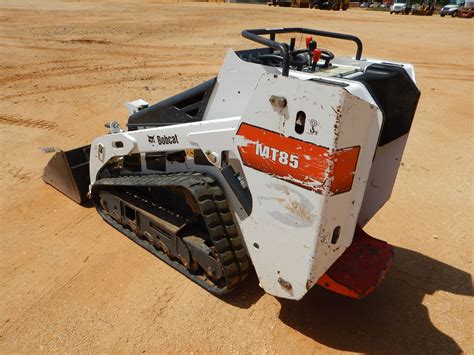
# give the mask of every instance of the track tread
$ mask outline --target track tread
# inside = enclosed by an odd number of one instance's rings
[[[215,179],[208,175],[195,172],[186,172],[184,173],[143,175],[137,174],[105,178],[98,181],[92,186],[92,198],[101,216],[110,224],[127,236],[212,293],[218,295],[228,293],[248,275],[249,262],[246,250],[235,225],[223,191]],[[209,236],[217,250],[219,260],[222,265],[225,282],[225,286],[211,285],[197,276],[192,274],[183,266],[172,260],[163,252],[144,241],[103,212],[99,202],[99,192],[104,188],[116,188],[119,187],[178,187],[185,188],[191,192],[200,208],[201,214],[209,232]]]

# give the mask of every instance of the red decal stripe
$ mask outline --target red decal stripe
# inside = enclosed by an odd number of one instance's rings
[[[342,193],[351,190],[353,178],[358,158],[360,147],[353,147],[337,150],[331,153],[329,148],[323,147],[290,137],[286,137],[265,129],[243,123],[236,134],[246,139],[241,143],[238,148],[245,165],[289,182],[320,193],[324,188],[323,184],[328,184],[332,194]],[[327,176],[329,180],[325,182]]]

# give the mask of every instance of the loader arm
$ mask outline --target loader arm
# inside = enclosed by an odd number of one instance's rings
[[[100,170],[113,159],[123,157],[132,154],[144,154],[158,152],[182,151],[189,149],[199,149],[211,156],[209,160],[216,168],[221,168],[221,151],[233,149],[235,132],[240,121],[240,117],[227,118],[155,128],[105,135],[97,138],[92,142],[90,152],[90,181],[91,187],[96,181]]]

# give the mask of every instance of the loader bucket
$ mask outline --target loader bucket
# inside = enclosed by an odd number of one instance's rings
[[[87,199],[88,188],[90,183],[89,170],[89,163],[90,145],[67,151],[58,150],[48,163],[44,170],[42,178],[46,182],[76,202],[80,204],[84,203]]]

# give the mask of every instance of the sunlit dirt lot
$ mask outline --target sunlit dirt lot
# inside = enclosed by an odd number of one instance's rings
[[[473,353],[473,300],[472,296],[473,200],[473,21],[454,18],[403,16],[360,10],[334,12],[249,5],[192,3],[169,4],[134,1],[113,3],[93,2],[7,1],[0,2],[0,238],[0,352],[58,351],[63,352],[237,351],[305,353],[339,351],[393,353]],[[396,246],[395,264],[376,292],[360,302],[315,287],[299,302],[284,301],[263,293],[254,274],[236,292],[222,299],[214,297],[106,225],[93,209],[79,206],[41,181],[42,169],[51,156],[41,153],[38,147],[55,146],[68,149],[89,143],[93,138],[106,133],[103,123],[113,120],[126,123],[125,101],[141,98],[153,103],[215,76],[228,47],[239,49],[254,47],[239,34],[245,28],[302,26],[358,35],[364,42],[364,56],[413,63],[422,95],[392,199],[366,227],[369,233]],[[322,39],[319,44],[341,55],[352,55],[352,45]]]

